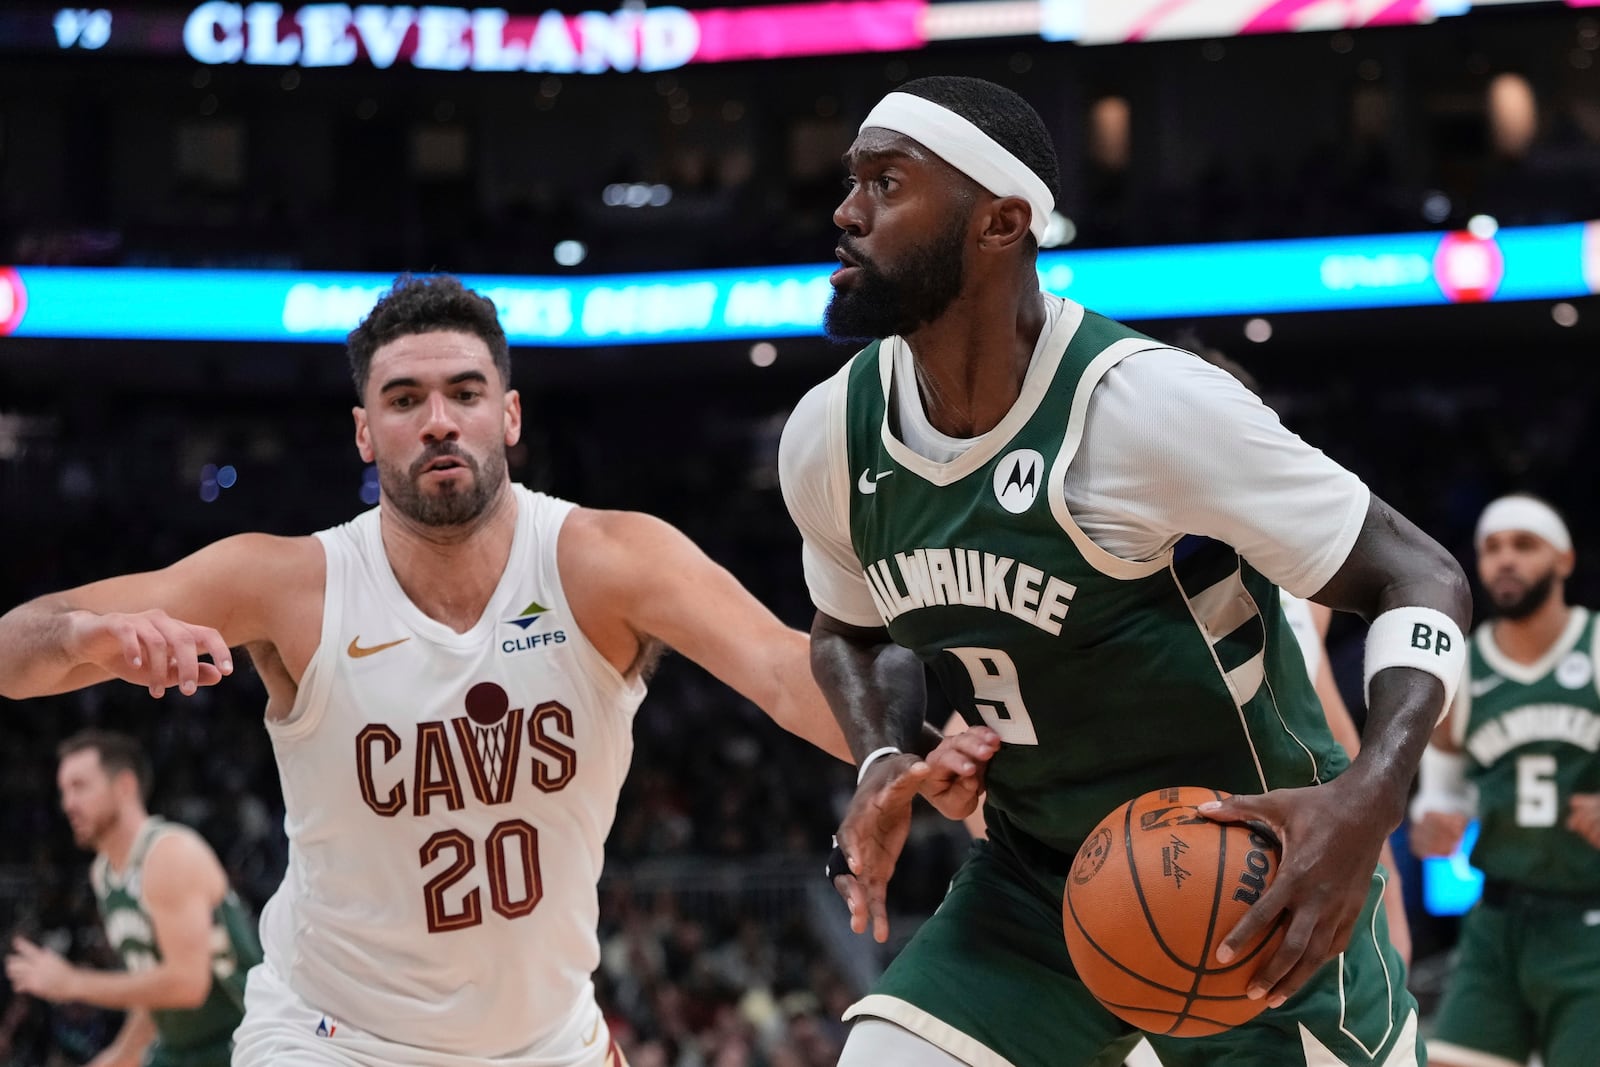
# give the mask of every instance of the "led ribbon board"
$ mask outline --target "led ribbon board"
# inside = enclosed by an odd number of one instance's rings
[[[1053,252],[1038,257],[1042,286],[1117,319],[1139,320],[1581,297],[1600,291],[1600,222],[1500,229],[1492,238],[1452,232]],[[0,335],[30,337],[339,343],[393,281],[390,275],[315,272],[43,267],[0,268]],[[514,345],[555,347],[820,336],[832,263],[785,267],[595,276],[463,276],[464,281],[493,299]]]
[[[402,66],[449,71],[518,71],[568,74],[670,69],[692,63],[915,50],[938,41],[1025,37],[1094,44],[1419,24],[1481,8],[1540,0],[1230,0],[846,0],[691,10],[676,6],[625,6],[616,11],[513,13],[501,8],[425,5],[240,3],[212,0],[185,8],[33,7],[0,11],[0,50],[83,56],[112,53],[180,58],[199,63],[275,67]],[[1599,0],[1565,0],[1572,7],[1594,6]]]

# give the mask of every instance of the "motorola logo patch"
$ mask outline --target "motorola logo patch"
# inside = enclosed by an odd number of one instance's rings
[[[993,484],[997,502],[1010,513],[1021,514],[1034,504],[1044,479],[1044,459],[1040,453],[1031,449],[1017,449],[1003,456],[995,466]]]

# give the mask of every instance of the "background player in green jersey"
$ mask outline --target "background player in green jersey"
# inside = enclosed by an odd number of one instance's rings
[[[812,665],[860,764],[859,786],[837,835],[848,873],[835,879],[857,930],[888,938],[883,892],[905,837],[920,766],[911,752],[924,711],[923,669],[931,669],[962,718],[992,730],[1000,745],[986,767],[988,837],[957,874],[943,902],[858,1005],[840,1067],[883,1064],[1084,1067],[1116,1062],[1137,1039],[1077,983],[1060,932],[1064,877],[1080,841],[1109,810],[1150,788],[1205,784],[1239,794],[1206,814],[1268,824],[1285,844],[1282,872],[1217,954],[1286,916],[1286,941],[1255,970],[1251,993],[1270,1005],[1258,1019],[1212,1038],[1150,1040],[1166,1067],[1226,1064],[1417,1064],[1416,1009],[1382,919],[1377,854],[1401,818],[1417,761],[1461,674],[1470,592],[1450,555],[1331,460],[1284,429],[1273,413],[1227,373],[1040,289],[1036,250],[1058,186],[1058,165],[1042,120],[1013,92],[972,78],[926,78],[905,84],[874,106],[846,157],[850,188],[833,218],[842,231],[827,326],[836,338],[878,339],[799,403],[785,430],[779,460],[785,499],[803,535],[805,572],[815,606]],[[1371,705],[1360,753],[1351,761],[1334,742],[1279,604],[1278,587],[1372,620],[1365,665]]]
[[[1482,821],[1470,861],[1487,876],[1483,898],[1463,922],[1457,958],[1429,1045],[1430,1062],[1439,1067],[1511,1067],[1538,1051],[1546,1067],[1589,1067],[1600,1059],[1600,758],[1600,696],[1596,680],[1597,630],[1592,612],[1566,603],[1563,586],[1576,564],[1569,532],[1558,514],[1540,499],[1515,494],[1495,501],[1483,512],[1476,533],[1478,574],[1496,615],[1474,633],[1468,676],[1424,760],[1421,787],[1412,805],[1411,847],[1422,857],[1454,852],[1473,813]]]
[[[148,763],[132,737],[104,731],[84,731],[61,744],[58,777],[62,805],[78,844],[96,851],[91,877],[110,944],[122,959],[127,972],[104,972],[74,966],[54,952],[17,937],[5,964],[15,990],[56,1002],[73,1001],[126,1011],[125,1023],[112,1045],[95,1058],[92,1067],[228,1067],[233,1032],[241,1020],[246,973],[260,958],[254,925],[231,890],[225,873],[213,850],[197,833],[147,813]]]

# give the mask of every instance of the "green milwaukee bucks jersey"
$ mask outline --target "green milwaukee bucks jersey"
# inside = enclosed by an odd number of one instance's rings
[[[1467,777],[1478,787],[1481,830],[1470,860],[1490,878],[1551,892],[1600,893],[1600,852],[1565,827],[1572,794],[1600,792],[1600,694],[1596,680],[1596,626],[1591,613],[1574,607],[1561,640],[1538,662],[1527,666],[1511,660],[1494,644],[1492,623],[1479,626],[1472,643],[1470,678],[1467,683],[1464,748],[1468,758]]]
[[[916,386],[892,381],[894,339],[873,344],[857,355],[848,371],[845,429],[851,478],[850,527],[853,548],[892,638],[925,661],[967,723],[992,726],[1005,743],[987,769],[987,816],[991,835],[1040,869],[1059,870],[1102,817],[1137,794],[1168,785],[1204,785],[1246,794],[1325,781],[1348,764],[1329,732],[1297,644],[1280,611],[1279,590],[1224,543],[1185,537],[1173,550],[1147,562],[1125,562],[1100,549],[1077,525],[1064,500],[1063,478],[1082,437],[1089,393],[1104,372],[1124,357],[1165,346],[1087,311],[1074,332],[1066,316],[1040,349],[1018,402],[998,426],[952,463],[939,465],[917,457],[894,435],[890,389]]]
[[[213,981],[206,1001],[198,1008],[186,1010],[152,1010],[160,1048],[175,1051],[227,1041],[242,1018],[246,972],[262,959],[254,924],[231,890],[214,912],[211,936]],[[91,877],[109,942],[130,972],[149,968],[161,959],[151,920],[142,900],[143,867],[152,845],[164,834],[192,832],[153,816],[140,828],[124,871],[114,872],[103,855],[94,861]]]

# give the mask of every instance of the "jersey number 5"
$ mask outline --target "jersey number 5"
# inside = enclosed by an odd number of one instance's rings
[[[484,843],[492,909],[509,920],[530,914],[542,898],[537,829],[520,819],[509,819],[496,824]],[[476,849],[472,838],[457,828],[436,832],[420,848],[420,859],[424,868],[448,851],[455,853],[453,862],[423,886],[429,933],[443,932],[477,926],[483,919],[480,887],[474,887],[461,898],[453,911],[445,898],[446,891],[466,876],[476,864]]]
[[[1036,731],[1023,701],[1015,663],[1006,652],[995,648],[963,647],[945,650],[962,664],[972,681],[974,706],[986,725],[995,730],[1004,744],[1034,746],[1038,744]]]
[[[1521,755],[1517,760],[1517,804],[1516,817],[1517,825],[1525,827],[1548,827],[1556,824],[1559,813],[1559,798],[1556,780],[1557,764],[1555,756],[1550,754]]]

